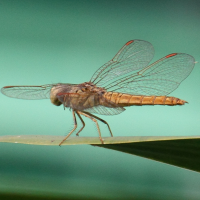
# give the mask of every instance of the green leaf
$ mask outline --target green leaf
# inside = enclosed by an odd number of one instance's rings
[[[159,137],[155,136],[151,136],[147,137],[143,136],[140,137],[135,136],[131,137],[107,137],[103,138],[105,144],[101,144],[99,138],[95,137],[70,137],[61,145],[66,145],[89,144],[101,147],[115,150],[147,158],[158,161],[177,166],[195,171],[200,172],[200,136],[169,136],[165,137],[163,136]],[[18,143],[38,145],[57,145],[61,142],[64,137],[62,136],[38,135],[23,135],[19,136],[0,136],[0,142]]]

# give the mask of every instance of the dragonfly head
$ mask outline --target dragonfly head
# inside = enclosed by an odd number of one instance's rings
[[[57,106],[61,106],[59,105],[63,104],[63,101],[60,100],[63,98],[59,98],[59,95],[63,93],[63,94],[65,93],[69,93],[75,84],[67,84],[63,83],[59,83],[57,84],[53,87],[51,89],[50,95],[51,103]]]
[[[58,93],[62,91],[62,87],[59,85],[57,85],[51,88],[50,97],[51,103],[57,106],[60,106],[62,104],[61,100],[60,102],[57,96]]]

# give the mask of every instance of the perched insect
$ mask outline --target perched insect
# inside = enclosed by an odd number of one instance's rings
[[[24,99],[42,99],[49,98],[54,105],[59,106],[63,103],[63,106],[71,108],[74,122],[74,129],[60,142],[59,146],[68,138],[77,127],[76,114],[80,119],[83,125],[76,135],[84,128],[85,124],[81,116],[82,115],[89,118],[95,122],[98,130],[100,140],[104,144],[97,120],[99,120],[107,125],[111,135],[113,136],[110,128],[107,122],[91,113],[94,113],[104,115],[114,115],[119,114],[124,111],[126,106],[131,106],[135,105],[139,106],[146,105],[182,105],[186,103],[186,101],[173,97],[166,96],[178,87],[181,82],[190,74],[195,64],[195,61],[193,57],[187,54],[181,53],[173,53],[168,55],[149,65],[148,64],[151,60],[153,58],[154,52],[153,46],[148,42],[140,40],[131,40],[124,45],[114,57],[114,58],[105,64],[96,71],[89,82],[85,82],[80,84],[63,84],[65,83],[50,84],[38,86],[6,86],[1,89],[2,93],[10,97]]]

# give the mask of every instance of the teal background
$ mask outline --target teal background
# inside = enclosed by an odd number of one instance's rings
[[[111,59],[126,42],[132,39],[141,39],[151,42],[155,49],[154,61],[170,53],[179,52],[187,53],[195,57],[195,61],[200,61],[200,1],[171,1],[150,1],[146,0],[136,1],[89,1],[33,0],[28,1],[0,0],[0,87],[8,85],[38,85],[61,82],[68,83],[81,83],[90,80],[91,76],[98,68]],[[146,159],[110,150],[87,145],[71,146],[40,146],[0,143],[0,192],[62,196],[67,196],[71,194],[84,197],[115,198],[129,198],[133,197],[153,199],[200,199],[200,174],[195,172],[183,169]],[[114,116],[100,116],[109,123],[115,136],[168,136],[199,135],[200,125],[200,107],[199,103],[200,95],[199,89],[200,83],[199,77],[200,73],[199,63],[197,63],[190,76],[170,95],[189,101],[188,105],[175,107],[163,106],[157,106],[131,107],[121,114]],[[72,116],[68,109],[64,111],[62,106],[58,107],[52,105],[49,100],[39,100],[33,101],[13,99],[0,94],[0,135],[66,135],[73,127]],[[85,119],[86,127],[80,135],[84,136],[99,136],[95,126],[90,120]],[[109,136],[109,132],[105,126],[100,124],[103,136]]]

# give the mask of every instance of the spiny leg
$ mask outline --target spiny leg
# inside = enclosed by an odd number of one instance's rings
[[[84,115],[86,117],[90,118],[91,120],[95,122],[98,130],[100,140],[102,143],[103,144],[104,144],[103,139],[102,140],[100,129],[97,121],[93,116],[89,116],[92,114],[83,112],[80,111],[77,111],[78,113]]]
[[[110,130],[111,137],[113,137],[113,135],[109,125],[106,121],[90,113],[86,112],[83,112],[99,120],[108,126],[109,132]]]
[[[83,126],[82,127],[76,134],[78,137],[79,135],[79,134],[83,129],[85,127],[85,123],[80,115],[77,111],[75,111],[81,121]]]
[[[72,134],[77,127],[77,123],[75,113],[73,109],[72,112],[74,123],[74,127],[68,135],[60,142],[59,146],[61,146],[62,143]]]

